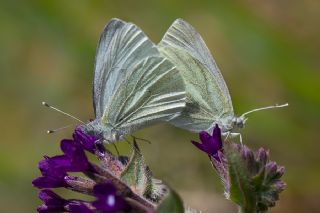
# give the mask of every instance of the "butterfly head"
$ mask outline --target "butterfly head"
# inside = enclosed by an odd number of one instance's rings
[[[244,117],[245,116],[241,116],[239,117],[234,117],[232,121],[233,127],[233,128],[237,128],[239,129],[243,128],[248,118]]]
[[[118,140],[119,137],[117,133],[110,125],[102,124],[100,119],[96,119],[86,124],[82,125],[82,129],[88,134],[93,135],[99,138],[103,138],[103,141],[106,143],[112,143]]]
[[[86,124],[84,124],[81,126],[82,130],[86,132],[87,134],[97,136],[95,137],[101,138],[103,135],[103,131],[101,127],[101,126],[97,120],[94,120]]]
[[[278,104],[271,106],[270,106],[259,108],[254,109],[244,113],[239,117],[234,117],[232,121],[234,127],[241,128],[243,128],[248,118],[246,116],[249,114],[253,112],[269,109],[280,108],[288,106],[288,103],[280,105],[276,105]]]
[[[222,132],[232,132],[238,129],[239,129],[243,128],[245,123],[247,119],[247,118],[240,116],[241,117],[233,116],[225,116],[216,121],[217,122],[213,125],[218,124],[219,128],[220,127]],[[214,126],[210,127],[213,128],[214,128]]]

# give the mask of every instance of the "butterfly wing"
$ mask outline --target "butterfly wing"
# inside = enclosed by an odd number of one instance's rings
[[[151,56],[136,64],[123,80],[120,86],[112,98],[111,102],[107,106],[102,119],[104,122],[108,122],[116,129],[121,132],[121,135],[128,134],[135,130],[158,121],[168,121],[179,115],[185,106],[185,92],[183,80],[171,62],[164,58],[159,56]]]
[[[182,75],[186,83],[187,99],[187,106],[183,113],[177,118],[172,121],[173,124],[179,127],[194,131],[206,130],[212,127],[213,123],[224,117],[233,116],[233,110],[231,98],[227,86],[214,60],[199,33],[189,24],[181,19],[177,19],[168,30],[159,44],[160,50],[169,60],[175,64]]]
[[[169,28],[161,41],[159,45],[162,46],[169,46],[182,49],[186,51],[193,57],[203,64],[207,69],[213,75],[222,91],[227,98],[230,106],[232,107],[232,103],[230,95],[227,86],[219,69],[217,65],[205,43],[200,34],[188,23],[182,19],[177,19]]]
[[[128,68],[139,62],[149,56],[155,56],[159,54],[157,49],[154,44],[150,41],[140,29],[133,24],[124,22],[118,19],[112,19],[105,28],[100,38],[97,49],[95,66],[94,71],[93,94],[93,101],[96,117],[99,118],[102,116],[107,103],[109,103],[112,96],[120,85],[120,83],[128,71]]]
[[[124,22],[114,18],[106,27],[101,37],[97,52],[95,70],[93,94],[96,118],[101,118],[101,124],[111,126],[117,130],[121,135],[128,134],[139,128],[149,124],[172,119],[180,114],[185,105],[185,92],[183,80],[173,64],[168,60],[160,56],[160,53],[157,48],[138,27],[133,24]]]

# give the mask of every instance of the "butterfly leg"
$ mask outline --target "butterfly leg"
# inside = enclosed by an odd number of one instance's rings
[[[233,137],[235,137],[239,136],[239,138],[241,145],[243,145],[242,141],[242,137],[241,133],[231,133],[229,134]]]
[[[223,135],[225,137],[224,141],[226,141],[229,136],[231,132],[229,131],[227,132],[222,133],[222,137]]]
[[[226,141],[229,136],[233,138],[234,138],[239,136],[239,138],[241,145],[243,145],[242,141],[242,137],[241,133],[235,133],[228,131],[229,132],[221,133],[223,134],[221,135],[225,137],[224,141]]]
[[[140,138],[133,135],[130,136],[134,139],[132,140],[140,140],[144,142],[148,142],[146,143],[151,144],[151,141],[150,141],[146,139]]]

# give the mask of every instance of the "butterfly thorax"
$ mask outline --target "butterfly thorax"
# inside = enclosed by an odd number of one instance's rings
[[[242,117],[239,117],[235,116],[230,118],[231,117],[220,118],[217,122],[217,123],[221,129],[222,132],[235,132],[236,129],[240,129],[244,127],[244,124],[246,119]]]
[[[100,119],[96,119],[82,126],[82,129],[88,134],[93,135],[99,138],[103,138],[103,141],[106,143],[112,143],[118,141],[121,137],[121,136],[118,131],[117,131],[110,125],[106,124],[102,124]]]

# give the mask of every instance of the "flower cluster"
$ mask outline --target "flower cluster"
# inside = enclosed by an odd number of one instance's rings
[[[225,197],[237,203],[246,212],[265,212],[269,207],[273,207],[279,198],[279,193],[285,189],[285,183],[280,179],[284,173],[284,167],[278,165],[274,162],[269,160],[269,152],[263,148],[261,148],[255,153],[246,146],[242,144],[230,143],[226,141],[223,144],[221,137],[221,132],[218,126],[215,126],[212,136],[206,132],[200,132],[199,136],[200,136],[201,143],[193,141],[191,142],[199,149],[208,154],[212,165],[219,175],[225,189]]]
[[[39,163],[39,168],[41,172],[41,176],[33,180],[33,185],[41,190],[38,197],[44,202],[37,208],[38,212],[46,213],[53,212],[67,212],[92,213],[101,212],[105,213],[128,212],[146,212],[150,213],[175,212],[183,213],[196,212],[195,210],[185,209],[180,198],[173,190],[162,184],[160,180],[154,179],[149,168],[145,163],[135,140],[132,145],[132,154],[130,158],[125,156],[115,156],[104,146],[99,138],[87,134],[79,128],[75,128],[73,139],[65,139],[59,144],[63,154],[51,157],[46,156]],[[201,143],[191,141],[195,146],[208,155],[212,165],[219,175],[225,188],[225,197],[234,202],[240,207],[240,212],[247,213],[265,213],[269,207],[274,206],[279,197],[279,193],[285,188],[285,183],[280,179],[284,173],[284,168],[269,160],[269,152],[262,148],[254,152],[244,145],[222,141],[220,128],[216,125],[211,136],[208,132],[199,132]],[[76,199],[66,199],[53,192],[54,188],[63,188],[94,197],[88,201]],[[88,158],[89,153],[98,159],[94,162]]]
[[[93,192],[96,197],[96,201],[88,202],[80,200],[72,199],[64,199],[49,189],[44,189],[39,192],[39,198],[45,203],[37,208],[38,212],[48,213],[49,212],[63,212],[68,211],[66,212],[81,213],[90,213],[94,212],[98,210],[101,212],[107,212],[107,213],[129,210],[130,206],[126,202],[124,199],[116,194],[116,188],[110,183],[104,183],[100,184],[96,184],[93,188]]]
[[[129,158],[124,157],[115,157],[107,150],[103,146],[96,137],[85,134],[80,128],[76,128],[72,140],[62,140],[60,145],[61,149],[64,154],[51,157],[46,156],[39,163],[39,168],[42,175],[33,181],[33,185],[41,190],[38,197],[45,203],[38,207],[38,212],[85,212],[110,212],[129,211],[132,207],[127,198],[133,194],[130,188],[119,179],[120,174],[124,169]],[[64,199],[50,189],[61,187],[89,195],[94,196],[95,200],[93,202],[71,199]],[[98,158],[100,165],[96,165],[88,160],[86,152],[92,153]],[[74,176],[69,173],[74,172],[82,172],[85,176]]]

